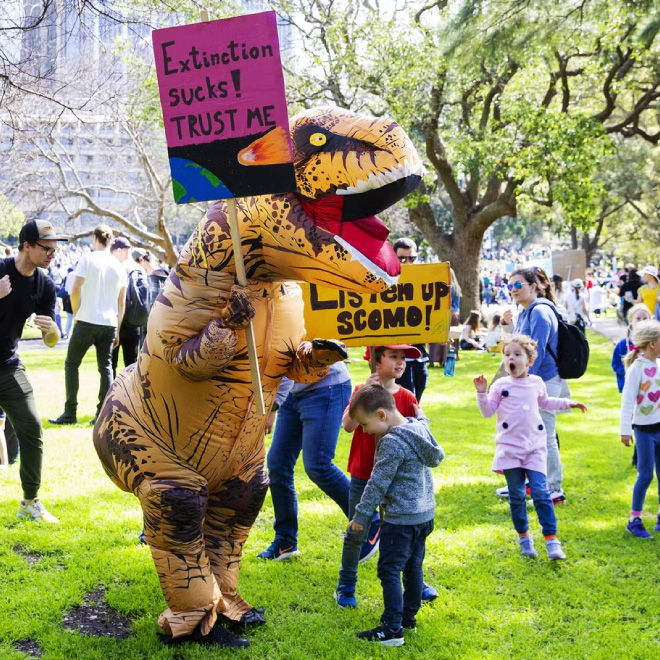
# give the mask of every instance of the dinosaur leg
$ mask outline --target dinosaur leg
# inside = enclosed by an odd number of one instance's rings
[[[162,589],[169,608],[159,616],[159,627],[175,638],[191,634],[198,626],[200,634],[208,635],[217,619],[217,611],[222,609],[221,594],[205,551],[202,527],[208,501],[208,490],[205,482],[191,479],[184,471],[179,479],[143,481],[137,492],[144,514],[145,538],[150,547]]]
[[[268,479],[262,462],[258,469],[246,479],[236,476],[223,483],[220,490],[210,495],[204,527],[206,550],[222,594],[223,607],[220,608],[225,616],[231,620],[242,623],[261,623],[265,621],[262,610],[256,610],[237,594],[240,568],[244,544],[262,506],[268,487]]]

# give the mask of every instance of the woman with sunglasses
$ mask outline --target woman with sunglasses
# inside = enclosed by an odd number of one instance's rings
[[[555,301],[550,280],[542,268],[529,268],[514,271],[509,279],[508,288],[511,294],[513,302],[520,306],[521,311],[515,324],[514,333],[528,335],[538,343],[537,356],[528,373],[541,377],[545,384],[549,397],[560,397],[562,390],[562,384],[555,359],[552,355],[557,355],[558,329]],[[540,411],[547,438],[547,481],[551,498],[555,505],[567,501],[562,486],[562,468],[556,434],[556,411]],[[503,313],[502,321],[504,325],[511,323],[512,314],[509,310]]]

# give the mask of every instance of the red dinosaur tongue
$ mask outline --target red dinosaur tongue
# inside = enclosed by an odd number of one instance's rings
[[[388,227],[376,216],[347,221],[341,221],[342,209],[344,200],[343,196],[330,196],[312,203],[299,199],[306,213],[315,223],[320,228],[332,234],[340,237],[363,255],[369,261],[389,275],[398,276],[401,271],[398,259],[387,239],[390,233]]]

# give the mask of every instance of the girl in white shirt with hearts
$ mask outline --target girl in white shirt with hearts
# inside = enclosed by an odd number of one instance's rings
[[[633,442],[633,430],[637,447],[638,460],[637,465],[638,477],[633,490],[632,506],[627,531],[637,538],[646,539],[652,538],[652,534],[646,530],[641,518],[646,493],[653,479],[654,467],[659,479],[659,494],[660,488],[660,374],[656,360],[660,357],[660,322],[652,319],[635,324],[633,335],[635,348],[628,353],[623,361],[627,369],[625,382],[622,394],[620,431],[622,444],[629,447]],[[658,516],[654,531],[660,531],[660,512]]]

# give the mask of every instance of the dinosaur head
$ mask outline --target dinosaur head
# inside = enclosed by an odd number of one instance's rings
[[[387,118],[376,119],[337,108],[321,108],[303,112],[289,120],[297,191],[278,204],[275,199],[262,205],[260,221],[264,228],[262,237],[263,257],[268,266],[267,278],[305,281],[355,291],[381,291],[394,283],[400,272],[399,262],[388,241],[389,228],[375,215],[400,200],[419,184],[424,169],[411,141],[399,125]],[[258,139],[244,151],[251,165],[267,158],[277,138],[274,131]],[[268,218],[263,212],[272,208]]]
[[[388,241],[389,230],[376,214],[400,200],[421,182],[423,166],[411,141],[401,127],[390,119],[368,117],[337,108],[322,108],[304,112],[292,118],[290,124],[297,192],[237,199],[239,214],[244,220],[241,231],[247,273],[249,278],[268,281],[291,280],[308,282],[354,291],[383,291],[394,283],[400,272],[400,264]],[[197,234],[192,237],[190,263],[230,272],[233,268],[224,220],[226,204],[218,201],[210,209]],[[240,152],[239,161],[248,168],[272,163],[287,135],[274,130],[262,135]]]
[[[329,233],[352,257],[390,285],[401,271],[398,260],[387,240],[389,229],[376,215],[400,200],[420,183],[424,168],[411,141],[400,126],[389,118],[373,118],[337,108],[320,108],[301,113],[291,119],[290,123],[298,196],[307,216],[321,229]]]

